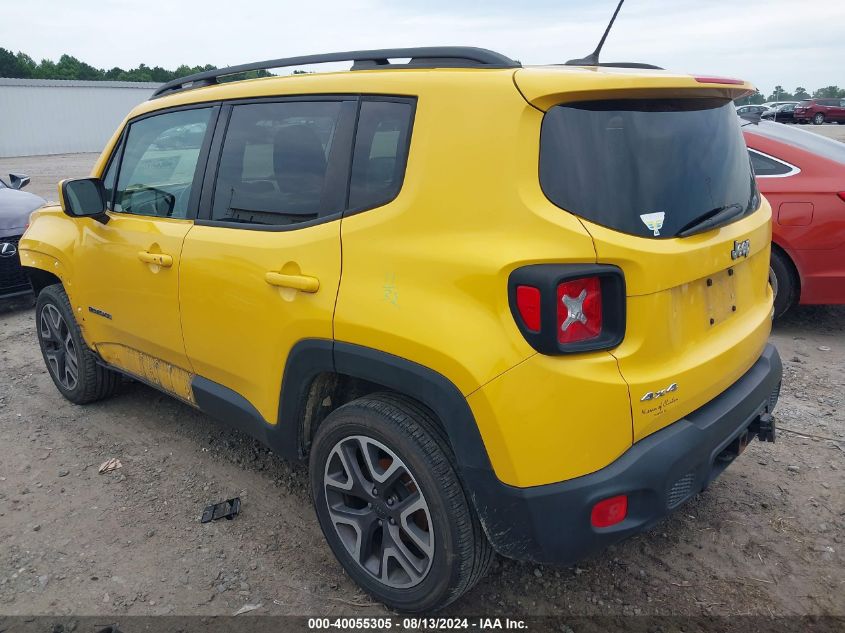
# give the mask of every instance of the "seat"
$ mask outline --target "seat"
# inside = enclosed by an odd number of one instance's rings
[[[316,133],[308,126],[304,124],[283,126],[277,131],[274,141],[274,169],[279,190],[293,208],[311,208],[316,212],[326,178],[327,164],[322,143]]]

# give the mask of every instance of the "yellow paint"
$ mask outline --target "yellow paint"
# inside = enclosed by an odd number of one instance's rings
[[[195,373],[232,389],[250,401],[268,422],[277,422],[281,382],[288,352],[299,340],[307,338],[332,339],[332,317],[340,274],[340,221],[289,231],[253,231],[207,226],[195,226],[185,241],[181,259],[180,288],[184,342]],[[319,288],[315,293],[268,283],[267,273],[273,273],[270,278],[306,276],[318,280]]]
[[[625,235],[579,219],[549,203],[538,183],[539,130],[544,110],[561,101],[626,97],[740,96],[752,87],[703,84],[691,77],[664,72],[548,67],[513,70],[458,69],[344,72],[258,79],[184,91],[139,105],[128,118],[163,108],[224,99],[311,94],[392,94],[418,97],[406,176],[400,196],[383,207],[316,226],[277,232],[193,225],[190,220],[164,220],[113,214],[109,224],[65,217],[57,206],[39,210],[21,243],[21,255],[30,266],[58,271],[70,294],[88,342],[111,361],[185,399],[191,374],[203,376],[241,393],[270,422],[275,424],[287,352],[302,338],[333,339],[370,347],[414,361],[446,376],[468,399],[495,471],[503,482],[528,487],[576,477],[605,467],[638,440],[704,404],[736,380],[757,359],[770,329],[771,293],[767,285],[770,232],[769,206],[726,227],[684,239],[652,240]],[[531,263],[586,263],[599,261],[622,267],[628,289],[626,338],[616,350],[558,357],[537,355],[518,331],[508,305],[506,286],[511,270]],[[749,259],[730,261],[732,241],[751,239]],[[99,177],[121,130],[117,130],[91,173]],[[674,384],[679,388],[645,404],[639,397]],[[113,315],[111,320],[86,312],[89,305]]]
[[[607,351],[561,357],[553,357],[536,354],[470,395],[468,400],[499,478],[509,484],[522,487],[560,481],[592,472],[610,463],[631,446],[631,417],[627,386],[620,375],[614,359]]]

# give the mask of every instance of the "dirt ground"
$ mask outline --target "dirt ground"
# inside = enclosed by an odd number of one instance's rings
[[[259,614],[386,615],[347,578],[324,542],[310,503],[305,469],[285,463],[247,437],[220,426],[202,414],[143,385],[128,382],[114,399],[80,408],[65,401],[52,384],[38,350],[30,301],[0,303],[0,614],[230,615],[245,604],[261,604]],[[556,569],[498,559],[488,577],[446,613],[452,615],[774,615],[845,614],[845,319],[845,307],[800,308],[776,326],[772,337],[784,360],[784,385],[776,417],[781,430],[776,445],[755,442],[711,487],[658,526],[574,567]],[[0,173],[18,170],[32,175],[31,190],[54,200],[57,178],[87,175],[94,154],[0,159]],[[197,521],[205,504],[238,495],[244,500],[238,519],[202,525]],[[96,467],[115,456],[124,466],[111,474],[99,475]],[[845,126],[821,126],[820,130],[845,134]]]

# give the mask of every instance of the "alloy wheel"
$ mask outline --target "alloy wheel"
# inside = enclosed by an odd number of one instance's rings
[[[78,358],[76,348],[68,326],[58,309],[53,304],[46,304],[42,310],[39,321],[39,335],[42,341],[45,359],[52,374],[61,385],[70,392],[78,385]]]
[[[381,583],[392,588],[411,588],[423,581],[431,567],[434,555],[434,533],[429,506],[409,467],[390,448],[370,437],[357,435],[344,438],[334,445],[326,462],[323,481],[329,516],[338,537],[356,564]]]

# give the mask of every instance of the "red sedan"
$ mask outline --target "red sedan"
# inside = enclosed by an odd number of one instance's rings
[[[770,278],[775,294],[775,316],[780,316],[795,304],[845,304],[845,144],[810,132],[781,124],[763,121],[757,123],[742,121],[742,127],[759,188],[771,204],[773,216],[773,239]]]

